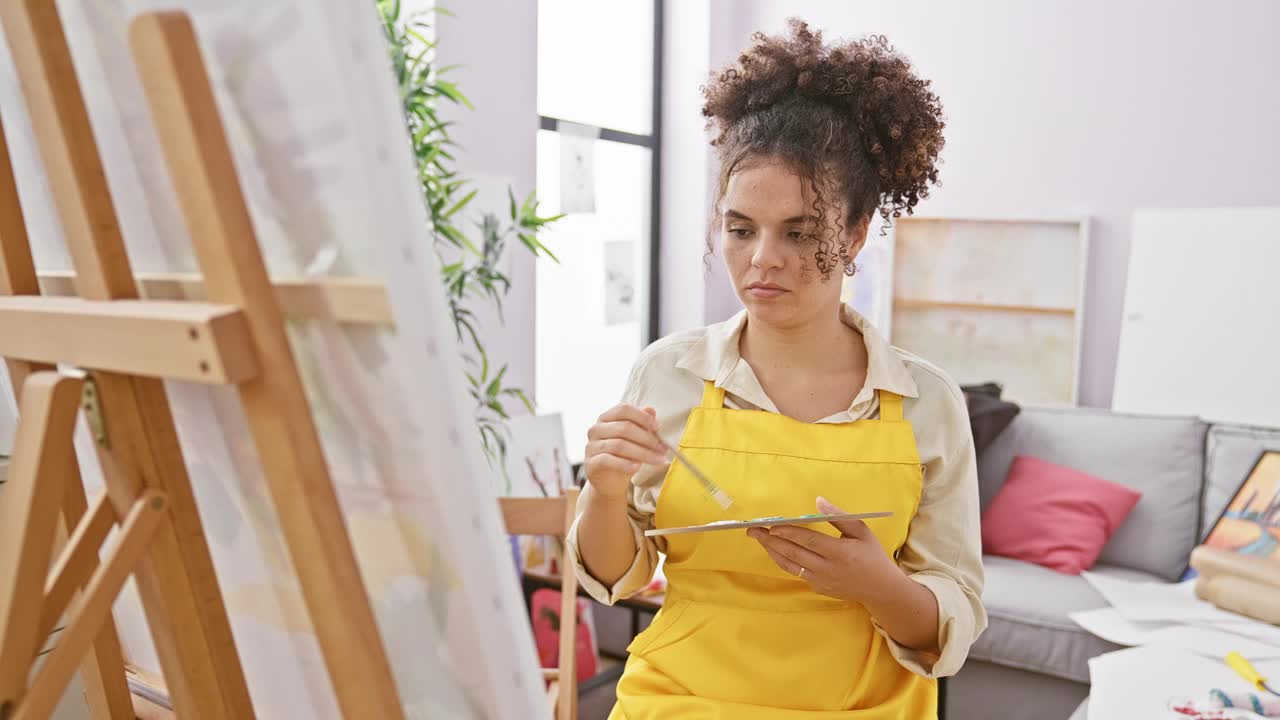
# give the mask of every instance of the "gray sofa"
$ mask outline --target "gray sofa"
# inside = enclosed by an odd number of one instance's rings
[[[1102,410],[1026,408],[978,459],[981,498],[984,509],[1001,487],[1014,456],[1032,455],[1138,489],[1144,496],[1105,548],[1093,571],[1123,578],[1176,582],[1184,573],[1190,551],[1201,540],[1264,449],[1280,449],[1280,430],[1205,423],[1198,419],[1123,415]],[[1088,695],[1088,659],[1118,648],[1074,625],[1068,613],[1106,606],[1105,601],[1081,577],[1069,576],[1016,560],[987,556],[984,598],[990,621],[961,672],[945,681],[945,720],[1066,720]]]

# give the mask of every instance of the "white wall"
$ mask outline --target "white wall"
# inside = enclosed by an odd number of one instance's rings
[[[732,58],[754,31],[778,32],[789,16],[800,16],[835,37],[885,33],[935,85],[949,118],[941,186],[920,210],[937,215],[1060,215],[1085,212],[1093,217],[1082,365],[1081,404],[1107,407],[1111,400],[1129,251],[1131,215],[1137,207],[1204,207],[1234,205],[1280,205],[1280,6],[1275,0],[1230,0],[1218,3],[1159,0],[1038,0],[972,0],[962,3],[793,0],[681,0],[712,7],[710,50],[716,64]],[[727,284],[713,274],[705,290],[706,322],[717,322],[739,306]],[[1205,272],[1212,272],[1213,238],[1205,238]],[[663,178],[683,172],[667,162]],[[664,232],[664,255],[675,243]],[[673,104],[670,111],[689,112]]]
[[[459,4],[441,3],[456,15],[435,17],[440,66],[460,65],[451,76],[477,109],[449,108],[444,115],[457,123],[451,129],[452,137],[461,145],[456,166],[463,177],[480,179],[479,207],[499,208],[506,218],[505,181],[513,183],[517,197],[522,198],[535,188],[535,136],[538,126],[536,103],[537,9],[536,0],[470,0]],[[533,393],[535,372],[534,257],[516,240],[510,250],[511,290],[504,303],[505,327],[491,315],[483,316],[481,335],[493,363],[510,363],[506,382]],[[510,409],[523,412],[517,403]]]

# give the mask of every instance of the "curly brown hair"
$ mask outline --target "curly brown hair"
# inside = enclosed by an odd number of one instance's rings
[[[937,181],[938,156],[944,144],[942,106],[929,81],[917,77],[908,61],[880,35],[824,46],[821,32],[811,30],[805,22],[791,18],[788,33],[775,36],[755,33],[752,44],[732,65],[715,74],[702,89],[706,101],[703,109],[722,166],[713,214],[717,217],[730,176],[747,160],[770,158],[788,163],[815,194],[812,203],[820,228],[827,228],[826,208],[845,207],[843,217],[836,218],[837,231],[868,218],[877,210],[887,223],[913,209]],[[837,267],[853,267],[846,248],[833,234],[813,236],[817,269],[826,277]]]

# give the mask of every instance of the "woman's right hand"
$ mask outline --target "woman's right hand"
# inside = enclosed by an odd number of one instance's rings
[[[632,405],[620,404],[601,415],[595,425],[589,429],[584,463],[585,474],[595,493],[612,498],[625,498],[633,474],[644,464],[662,465],[668,461],[665,448],[658,432],[659,428],[654,408],[638,408]]]

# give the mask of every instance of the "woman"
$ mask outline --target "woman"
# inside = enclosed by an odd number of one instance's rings
[[[794,20],[787,36],[755,36],[753,46],[703,90],[722,170],[716,206],[725,265],[745,311],[725,323],[665,338],[644,351],[633,369],[622,404],[604,413],[589,434],[585,465],[587,480],[572,538],[584,587],[606,604],[637,592],[650,581],[661,551],[669,588],[662,612],[632,644],[612,718],[771,718],[922,718],[937,715],[936,677],[956,672],[984,624],[975,456],[962,392],[942,371],[888,344],[866,321],[840,302],[840,273],[852,275],[873,212],[887,219],[912,210],[934,181],[943,125],[939,100],[882,37],[828,46],[804,24]],[[843,511],[892,511],[887,519],[645,538],[643,530],[729,520]],[[681,463],[670,464],[665,447],[676,445],[734,501],[725,511]]]

